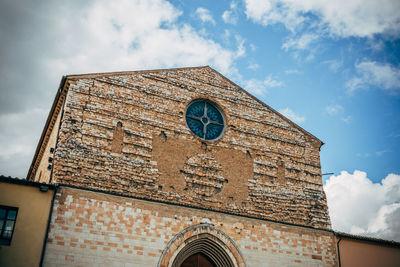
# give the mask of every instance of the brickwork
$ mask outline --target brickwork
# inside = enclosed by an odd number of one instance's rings
[[[319,159],[319,148],[322,143],[317,139],[281,116],[209,67],[194,68],[101,75],[69,76],[66,81],[68,89],[56,152],[53,177],[55,182],[179,204],[273,220],[330,229],[330,224],[325,195],[323,191]],[[216,103],[225,115],[227,126],[222,138],[214,142],[203,141],[191,133],[185,122],[185,109],[190,102],[199,98],[206,98]],[[121,129],[116,125],[121,122]]]
[[[156,266],[169,241],[184,229],[202,223],[208,223],[213,225],[231,238],[239,250],[247,266],[335,266],[336,261],[335,238],[330,231],[318,230],[231,215],[191,208],[158,203],[76,189],[61,187],[56,196],[46,252],[44,266]]]

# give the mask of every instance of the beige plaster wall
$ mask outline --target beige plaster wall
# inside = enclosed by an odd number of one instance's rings
[[[18,208],[18,212],[13,235],[10,246],[0,246],[0,266],[4,267],[9,266],[15,267],[38,266],[40,261],[47,225],[51,203],[54,191],[50,190],[47,192],[40,192],[38,187],[27,186],[0,182],[0,205],[9,206]]]
[[[398,246],[397,248],[383,245],[376,243],[349,239],[343,237],[339,244],[341,265],[343,267],[361,266],[366,267],[374,267],[379,266],[392,267],[396,267],[400,266],[400,249]]]

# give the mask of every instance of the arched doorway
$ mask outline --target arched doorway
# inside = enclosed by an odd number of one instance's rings
[[[192,226],[178,233],[168,244],[164,250],[159,260],[158,267],[231,267],[244,267],[246,266],[240,251],[231,238],[222,231],[210,224],[201,224]]]
[[[195,255],[201,257],[200,255],[204,256],[214,267],[235,267],[234,262],[235,260],[231,258],[230,251],[223,247],[224,245],[216,237],[211,235],[207,233],[201,233],[194,236],[188,238],[183,245],[184,245],[179,251],[176,255],[171,266],[174,267],[181,267],[184,262],[189,258]]]

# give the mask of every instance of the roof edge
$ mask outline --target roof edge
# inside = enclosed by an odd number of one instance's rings
[[[342,238],[346,238],[355,240],[368,242],[372,243],[376,243],[384,245],[389,246],[400,248],[400,242],[397,242],[393,240],[387,240],[379,238],[370,237],[357,235],[350,234],[342,232],[338,232],[334,231],[334,235],[337,237]]]
[[[129,71],[105,72],[103,73],[96,73],[78,74],[74,74],[66,75],[65,77],[69,79],[90,78],[95,78],[101,76],[107,75],[108,76],[127,75],[132,74],[137,74],[149,72],[158,72],[175,70],[186,70],[207,68],[211,68],[210,66],[206,65],[203,66],[187,67],[170,68],[156,69],[141,70]]]
[[[57,107],[59,101],[62,94],[63,93],[67,78],[67,76],[63,76],[61,80],[55,97],[51,108],[48,115],[45,125],[35,151],[34,156],[30,165],[30,167],[27,174],[26,179],[30,181],[32,173],[35,164],[38,159],[39,153],[46,136],[46,134],[50,126],[51,120]]]
[[[24,185],[28,186],[37,187],[46,186],[51,189],[55,189],[58,185],[54,184],[42,183],[32,181],[25,179],[14,178],[2,176],[1,174],[0,178],[0,182],[12,184]]]

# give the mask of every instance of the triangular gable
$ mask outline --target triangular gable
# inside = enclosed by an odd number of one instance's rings
[[[200,66],[196,67],[191,67],[175,68],[161,69],[147,70],[129,71],[113,72],[101,73],[79,74],[66,75],[62,79],[54,101],[37,147],[26,179],[31,179],[34,173],[32,173],[43,155],[43,151],[54,128],[56,118],[61,110],[64,99],[68,89],[68,83],[80,79],[84,79],[103,78],[117,76],[125,76],[143,74],[148,74],[160,72],[183,71],[195,71],[208,70],[215,74],[215,76],[220,78],[232,85],[232,87],[245,94],[255,101],[269,110],[283,120],[316,142],[319,147],[323,146],[323,142],[313,135],[274,109],[235,83],[216,70],[208,66]]]

